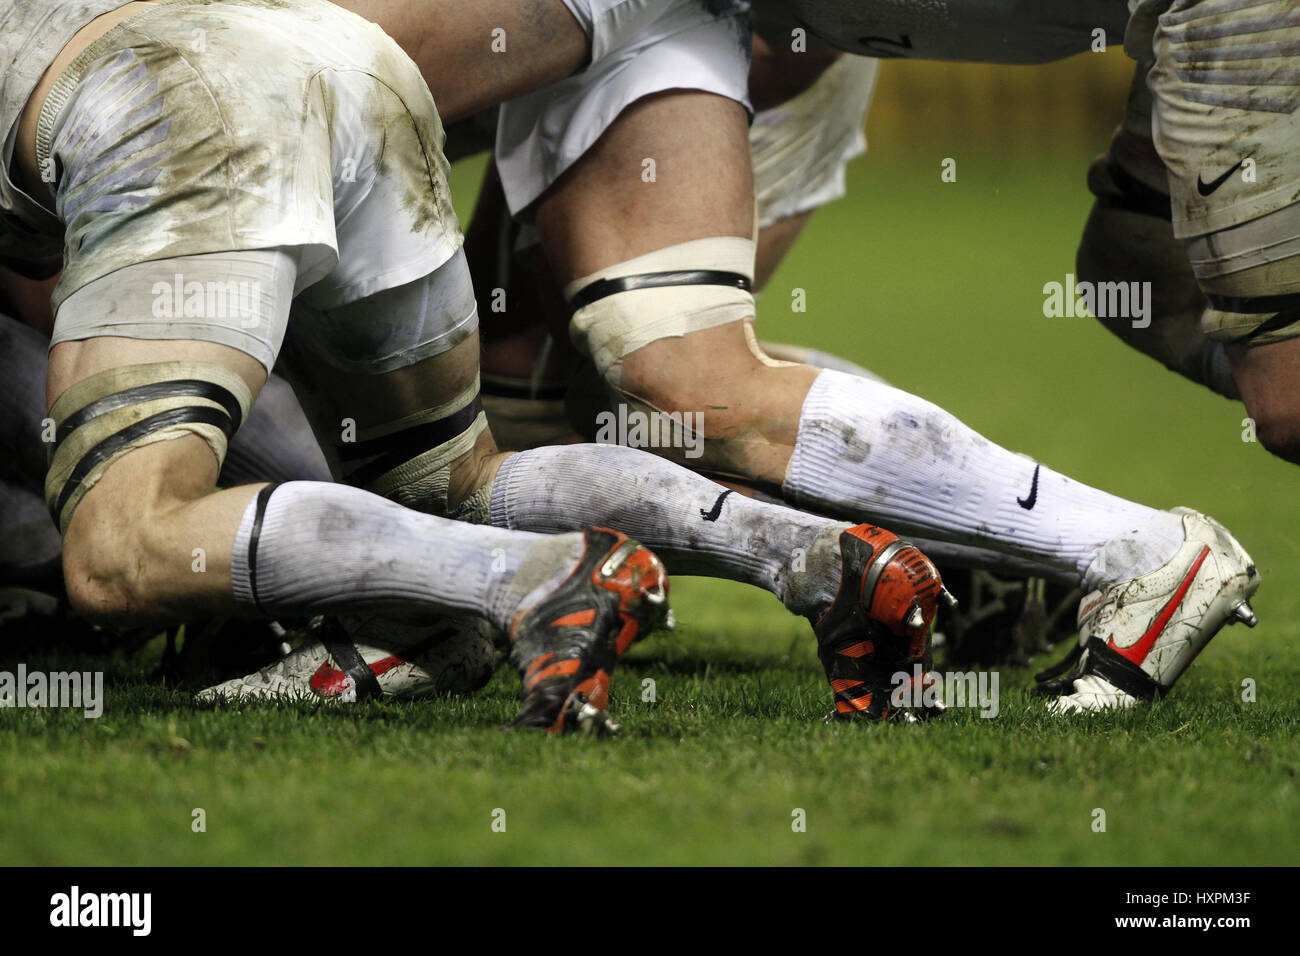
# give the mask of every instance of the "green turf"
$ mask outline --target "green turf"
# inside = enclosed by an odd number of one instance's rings
[[[111,664],[107,709],[97,721],[71,713],[0,710],[0,863],[174,864],[383,863],[1296,864],[1299,860],[1300,597],[1293,582],[1300,563],[1300,472],[1241,440],[1242,409],[1177,379],[1083,319],[1044,319],[1041,286],[1067,273],[1088,199],[1081,183],[1087,152],[1055,161],[958,156],[958,183],[939,182],[939,158],[891,155],[873,143],[874,156],[852,168],[850,199],[823,210],[764,295],[760,310],[763,335],[835,350],[944,405],[992,438],[1089,482],[1161,507],[1188,503],[1213,513],[1236,531],[1263,570],[1258,629],[1234,628],[1219,637],[1166,702],[1139,711],[1064,722],[1050,719],[1027,697],[1028,671],[1002,670],[1002,714],[992,721],[962,710],[928,726],[829,727],[817,721],[829,704],[808,628],[763,594],[735,585],[683,579],[673,585],[680,630],[635,648],[615,678],[615,707],[626,728],[621,740],[548,739],[499,731],[515,708],[516,678],[503,671],[474,699],[327,709],[261,706],[212,710],[138,679],[140,660]],[[794,287],[807,290],[807,313],[788,309]],[[1242,679],[1257,681],[1257,703],[1240,701]],[[206,833],[191,832],[192,809],[206,810]],[[645,678],[656,681],[656,702],[640,700]],[[791,830],[796,807],[806,814],[806,833]],[[1105,833],[1092,829],[1096,807],[1106,811]],[[505,810],[505,833],[492,830],[495,809]]]

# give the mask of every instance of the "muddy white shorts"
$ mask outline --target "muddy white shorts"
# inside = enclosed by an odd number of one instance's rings
[[[57,314],[54,341],[108,334],[201,339],[235,345],[270,364],[284,330],[241,314],[176,314],[179,303],[130,319],[139,328],[106,330],[89,307],[76,315],[61,307],[77,290],[127,267],[194,256],[277,249],[291,255],[295,266],[293,294],[304,292],[314,309],[330,309],[425,277],[451,258],[463,242],[447,188],[442,128],[431,96],[416,66],[380,28],[323,0],[216,0],[174,0],[136,15],[98,39],[60,76],[40,113],[37,159],[53,158],[59,173],[53,188],[57,214],[65,226],[65,269],[53,299]]]
[[[1166,170],[1174,234],[1186,242],[1193,269],[1210,302],[1201,322],[1204,332],[1225,341],[1261,345],[1300,335],[1300,7],[1292,0],[1133,0],[1134,15],[1126,39],[1127,52],[1152,64],[1147,74],[1151,138]]]
[[[809,89],[783,104],[756,114],[750,132],[760,228],[765,228],[780,220],[797,216],[841,197],[846,193],[845,168],[848,162],[866,152],[864,125],[875,87],[878,60],[846,55],[830,66]]]

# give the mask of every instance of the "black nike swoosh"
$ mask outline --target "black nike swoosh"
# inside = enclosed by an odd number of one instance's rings
[[[1234,165],[1210,183],[1204,181],[1202,176],[1198,175],[1197,186],[1198,193],[1203,197],[1207,197],[1213,193],[1225,183],[1231,175],[1239,169],[1245,161],[1245,158]]]
[[[1036,464],[1032,480],[1031,489],[1028,497],[1023,499],[1018,497],[1017,501],[1020,506],[1026,510],[1031,510],[1035,507],[1038,491],[1039,474],[1041,466]]]
[[[710,511],[699,509],[701,515],[704,521],[709,522],[715,522],[720,516],[724,501],[733,491],[729,489],[721,493]]]

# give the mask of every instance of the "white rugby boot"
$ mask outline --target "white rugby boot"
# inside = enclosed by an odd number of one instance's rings
[[[206,688],[195,695],[198,701],[234,701],[252,699],[333,701],[346,703],[379,698],[416,699],[442,693],[468,694],[488,683],[500,656],[495,647],[491,625],[478,619],[445,619],[432,627],[400,624],[376,615],[350,616],[345,624],[328,617],[304,644],[256,672]]]
[[[1058,695],[1047,705],[1054,714],[1128,707],[1163,697],[1224,624],[1241,622],[1253,627],[1258,622],[1248,602],[1261,583],[1253,561],[1231,534],[1215,520],[1189,509],[1177,507],[1174,512],[1183,516],[1184,544],[1166,564],[1147,574],[1110,584],[1083,596],[1078,611],[1079,642],[1065,661],[1039,675],[1035,694]]]

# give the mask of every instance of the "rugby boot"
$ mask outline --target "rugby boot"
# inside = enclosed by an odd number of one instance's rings
[[[346,703],[380,698],[417,699],[441,693],[471,693],[488,683],[498,660],[490,624],[478,618],[447,618],[434,625],[399,624],[376,615],[348,616],[346,622],[326,617],[299,647],[253,673],[206,688],[195,695],[198,701],[235,701],[243,699],[312,700]]]
[[[1078,611],[1079,641],[1063,663],[1040,674],[1036,694],[1053,697],[1048,706],[1055,714],[1128,707],[1164,696],[1223,625],[1240,622],[1252,627],[1258,622],[1248,602],[1261,582],[1253,561],[1232,535],[1216,521],[1191,509],[1177,508],[1184,525],[1185,543],[1167,563],[1152,572],[1096,589],[1082,598]]]
[[[843,531],[839,539],[841,554],[841,578],[835,599],[824,615],[814,625],[820,658],[833,692],[835,709],[826,720],[882,720],[890,715],[890,695],[903,682],[909,685],[908,700],[921,700],[923,688],[931,683],[928,655],[931,628],[941,597],[951,601],[933,564],[920,550],[886,530],[865,523]],[[922,664],[920,687],[915,687],[914,664]],[[920,712],[942,710],[941,703]]]
[[[510,659],[522,676],[521,711],[513,726],[538,728],[550,733],[577,731],[600,734],[617,733],[620,728],[608,716],[610,678],[619,658],[632,645],[658,627],[671,626],[667,574],[660,560],[649,549],[617,532],[603,528],[588,528],[585,532],[585,551],[575,570],[548,595],[517,616],[510,629],[511,645]]]

